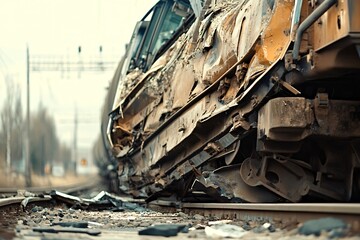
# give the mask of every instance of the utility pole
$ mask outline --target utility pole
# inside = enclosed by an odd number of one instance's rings
[[[25,147],[25,152],[26,156],[25,163],[25,171],[26,185],[31,186],[31,173],[30,150],[30,96],[29,87],[30,71],[37,72],[59,72],[63,73],[78,72],[78,78],[81,78],[81,72],[96,72],[113,71],[117,64],[118,56],[115,55],[104,58],[102,54],[103,50],[102,46],[99,47],[100,56],[83,56],[81,46],[78,46],[78,52],[77,61],[67,55],[65,59],[62,55],[55,56],[51,55],[40,55],[32,54],[30,59],[29,48],[27,46],[27,107]],[[72,152],[74,172],[76,176],[77,173],[77,162],[78,158],[77,139],[78,120],[77,109],[75,109],[74,124],[74,132],[73,153]]]
[[[26,124],[26,132],[25,145],[26,143],[25,150],[26,148],[25,155],[25,181],[26,187],[30,187],[31,185],[31,171],[30,152],[30,59],[29,48],[27,45],[27,105]]]
[[[74,155],[73,153],[74,157],[74,172],[76,176],[77,174],[77,157],[78,159],[77,152],[77,134],[78,122],[77,111],[77,107],[75,107],[75,111],[74,124],[74,141],[73,145],[74,144],[73,148],[75,149],[73,149]]]

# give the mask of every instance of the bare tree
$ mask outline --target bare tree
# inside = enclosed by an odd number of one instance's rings
[[[70,167],[72,152],[72,151],[70,147],[64,144],[61,144],[58,149],[58,151],[56,155],[56,162],[64,167],[65,171],[70,169],[71,165]]]
[[[41,175],[45,175],[45,165],[47,164],[51,166],[56,156],[58,149],[59,144],[58,141],[54,119],[50,116],[44,106],[40,105],[37,113],[31,117],[30,138],[30,153],[32,166],[34,171]]]
[[[0,133],[2,141],[0,141],[0,151],[3,157],[5,155],[2,159],[6,159],[5,165],[7,172],[10,172],[12,167],[16,166],[18,169],[22,159],[23,153],[22,155],[23,137],[22,139],[23,131],[23,118],[22,113],[21,94],[19,86],[14,84],[13,80],[10,76],[6,76],[6,97],[1,113],[1,133]]]

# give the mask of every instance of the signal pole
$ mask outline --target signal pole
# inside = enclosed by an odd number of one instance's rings
[[[26,128],[25,149],[25,176],[25,181],[26,187],[30,187],[32,185],[31,182],[31,171],[30,150],[30,60],[29,47],[27,46],[27,96],[27,105],[26,124]]]

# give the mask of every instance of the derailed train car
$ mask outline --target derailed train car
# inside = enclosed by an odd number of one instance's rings
[[[104,119],[102,127],[102,142],[108,165],[114,166],[113,177],[119,190],[140,197],[147,197],[148,201],[159,198],[194,200],[214,199],[218,201],[272,202],[281,201],[297,202],[307,200],[358,201],[360,196],[360,22],[360,0],[323,0],[313,1],[291,0],[162,0],[157,3],[136,26],[126,53],[115,74],[107,101],[109,117]]]

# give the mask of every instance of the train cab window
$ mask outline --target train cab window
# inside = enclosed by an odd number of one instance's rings
[[[128,72],[136,68],[138,68],[145,72],[153,62],[157,52],[173,35],[182,23],[184,18],[189,15],[191,11],[190,4],[185,0],[166,0],[168,1],[161,0],[153,7],[137,25],[130,43],[130,49],[128,51],[127,58],[131,59],[126,68]]]
[[[159,50],[161,46],[169,40],[181,24],[183,17],[175,14],[172,10],[168,11],[167,12],[163,22],[160,27],[160,30],[156,39],[155,38],[155,43],[151,52],[153,54],[154,54]]]
[[[130,71],[136,68],[136,59],[137,51],[139,48],[142,40],[144,36],[149,23],[149,21],[141,21],[139,22],[138,22],[135,28],[134,33],[132,37],[131,43],[128,50],[129,52],[129,56],[131,56],[130,61],[127,65],[128,65],[128,71]]]

